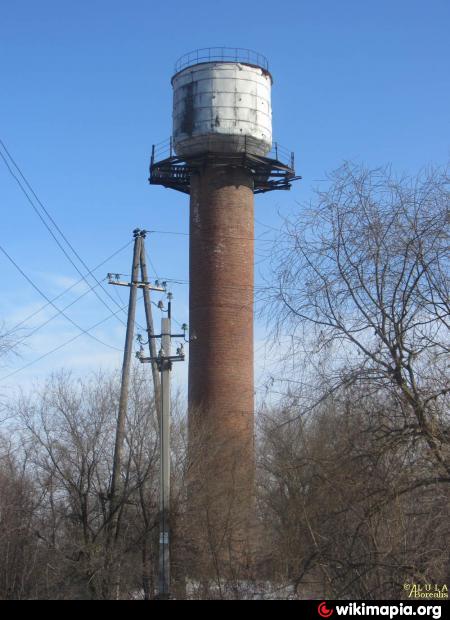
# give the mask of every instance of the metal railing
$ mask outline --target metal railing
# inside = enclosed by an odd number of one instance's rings
[[[269,70],[269,64],[267,58],[263,55],[253,50],[244,48],[220,47],[212,47],[208,48],[202,48],[188,52],[179,58],[175,65],[175,74],[187,67],[206,62],[239,62],[258,66],[267,71]]]
[[[294,168],[294,153],[282,145],[277,141],[273,141],[270,151],[264,156],[277,161],[293,170]],[[172,136],[165,140],[152,146],[151,165],[156,162],[171,158],[175,156],[175,151]],[[248,153],[250,154],[260,147],[260,142],[254,138],[247,136],[230,136],[230,139],[235,138],[238,147],[236,152]],[[205,152],[215,153],[217,145],[216,135],[201,137],[201,141],[205,148]],[[223,155],[223,150],[219,152]]]
[[[160,161],[174,156],[173,139],[171,135],[169,138],[158,143],[152,145],[152,163],[155,161]]]
[[[282,145],[277,141],[272,142],[272,146],[271,150],[267,153],[266,157],[273,159],[287,165],[292,169],[294,169],[294,153]]]

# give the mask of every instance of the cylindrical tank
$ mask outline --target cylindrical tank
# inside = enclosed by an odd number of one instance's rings
[[[266,68],[243,62],[213,61],[196,64],[182,69],[175,74],[172,80],[174,94],[173,101],[173,143],[177,155],[186,158],[208,152],[229,154],[243,152],[251,153],[264,156],[270,151],[272,144],[271,75]]]

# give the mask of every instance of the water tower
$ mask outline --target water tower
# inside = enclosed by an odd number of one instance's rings
[[[231,48],[207,48],[190,52],[177,61],[173,78],[173,135],[167,143],[153,146],[150,169],[150,182],[190,194],[190,333],[196,337],[190,344],[189,361],[189,445],[205,452],[196,471],[210,505],[208,509],[218,524],[229,502],[235,507],[237,524],[233,531],[237,538],[245,536],[243,524],[252,510],[254,470],[254,424],[253,332],[254,266],[254,195],[278,189],[288,190],[295,179],[294,156],[272,141],[271,77],[265,57],[251,50]]]

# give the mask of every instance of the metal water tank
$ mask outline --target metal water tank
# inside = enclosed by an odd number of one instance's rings
[[[205,153],[230,154],[242,152],[264,156],[270,151],[272,144],[271,75],[268,70],[267,61],[263,56],[252,51],[232,48],[207,48],[187,54],[178,60],[176,67],[176,72],[172,79],[173,91],[173,144],[177,155],[187,158]]]

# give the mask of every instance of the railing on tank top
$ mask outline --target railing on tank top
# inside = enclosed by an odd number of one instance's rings
[[[202,48],[191,51],[185,54],[178,59],[175,65],[175,74],[190,66],[194,66],[198,64],[209,62],[238,62],[252,65],[260,67],[266,71],[270,70],[267,58],[263,55],[253,50],[244,48],[222,47],[210,47],[208,48]]]
[[[294,171],[294,153],[282,145],[278,141],[274,141],[270,150],[265,156],[269,159],[276,160]],[[163,141],[152,146],[151,163],[151,167],[156,162],[162,161],[176,156],[172,135],[171,137]],[[239,146],[238,152],[252,154],[260,147],[260,142],[254,138],[247,136],[235,136]],[[201,136],[201,140],[205,153],[213,153],[217,152],[216,148],[217,142],[216,136]]]

